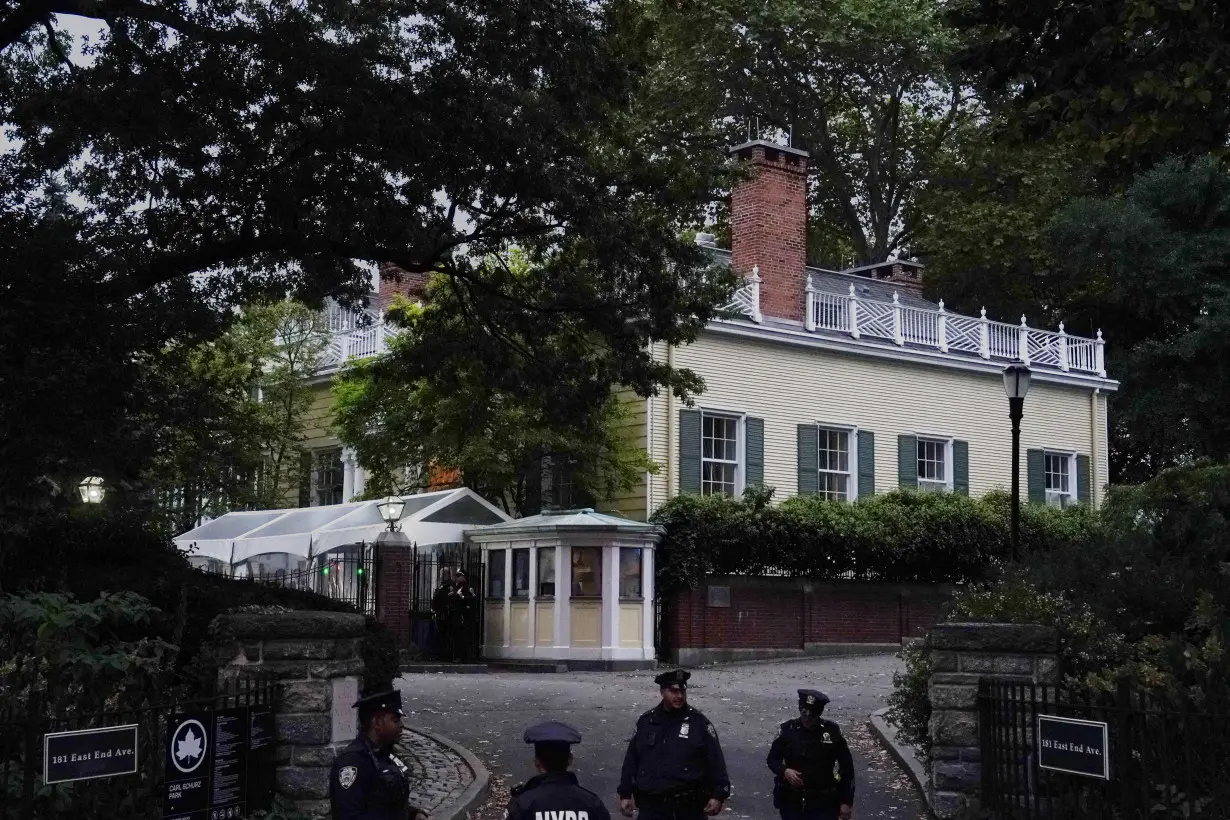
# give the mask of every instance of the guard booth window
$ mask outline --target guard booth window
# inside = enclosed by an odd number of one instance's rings
[[[571,562],[572,578],[571,593],[572,597],[601,597],[602,571],[602,550],[598,547],[573,547],[571,551],[572,558]]]
[[[529,548],[523,549],[513,549],[512,554],[512,560],[513,582],[511,596],[516,598],[528,597],[530,585],[529,566]]]
[[[538,548],[537,561],[537,598],[553,597],[555,593],[556,574],[555,567],[555,547]]]
[[[505,592],[505,557],[504,550],[493,550],[488,553],[488,560],[487,571],[488,575],[487,596],[493,599],[503,599]]]

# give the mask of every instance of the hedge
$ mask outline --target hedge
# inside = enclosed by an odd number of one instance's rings
[[[978,580],[1010,555],[1009,495],[997,492],[978,499],[952,494],[897,492],[880,495],[851,504],[810,497],[795,497],[771,506],[772,489],[755,488],[739,499],[722,496],[677,496],[658,510],[652,520],[666,530],[658,549],[657,585],[661,594],[697,587],[707,575],[774,573],[819,580],[846,578],[892,582],[944,583]],[[1021,549],[1024,554],[1068,546],[1086,547],[1097,539],[1101,525],[1095,512],[1083,506],[1060,509],[1024,504],[1021,509]]]

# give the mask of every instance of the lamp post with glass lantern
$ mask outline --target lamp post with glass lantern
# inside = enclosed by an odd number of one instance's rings
[[[1019,559],[1019,478],[1020,424],[1023,417],[1023,403],[1030,386],[1031,370],[1023,364],[1012,364],[1003,370],[1004,389],[1009,401],[1009,415],[1012,426],[1012,468],[1011,491],[1011,553],[1013,562]]]
[[[389,527],[378,535],[373,546],[372,564],[373,568],[373,579],[375,583],[373,604],[377,617],[379,617],[379,600],[381,553],[385,547],[410,547],[409,538],[398,529],[398,523],[403,516],[406,502],[398,496],[390,495],[380,500],[376,506],[382,519]]]
[[[102,502],[105,492],[102,477],[92,476],[84,479],[80,482],[77,488],[82,501],[87,504],[98,504]]]

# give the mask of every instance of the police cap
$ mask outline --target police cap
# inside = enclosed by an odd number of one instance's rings
[[[358,709],[360,720],[380,712],[391,711],[399,715],[404,715],[402,708],[402,699],[401,692],[397,690],[391,690],[362,698],[352,705]]]
[[[686,685],[691,676],[690,672],[682,669],[678,669],[662,673],[655,677],[655,682],[661,687],[673,687],[686,688]]]
[[[821,691],[813,689],[798,689],[799,707],[807,709],[816,710],[822,709],[824,705],[830,702],[830,698]]]
[[[526,728],[523,735],[524,742],[531,744],[561,744],[570,746],[581,742],[581,734],[577,729],[566,723],[558,721],[547,721]]]

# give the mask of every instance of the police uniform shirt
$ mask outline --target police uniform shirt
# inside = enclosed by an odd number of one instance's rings
[[[406,820],[407,816],[412,820],[420,810],[408,805],[409,789],[406,765],[392,753],[392,749],[377,749],[365,735],[361,734],[345,747],[334,763],[330,777],[330,794],[333,820]]]
[[[730,784],[724,759],[715,728],[703,714],[689,705],[677,710],[668,711],[660,704],[639,718],[624,759],[618,793],[622,799],[638,793],[659,796],[666,796],[694,792],[705,801],[711,798],[724,802],[730,797]]]
[[[512,798],[505,813],[506,820],[610,820],[610,814],[596,794],[580,786],[573,772],[541,773],[512,790]]]
[[[767,760],[769,768],[774,772],[779,789],[784,797],[829,798],[844,805],[853,805],[855,784],[852,756],[838,725],[833,721],[817,718],[813,729],[807,729],[800,717],[781,724],[778,735],[773,742]],[[804,785],[801,790],[785,782],[784,775],[786,769],[794,769],[802,775]]]

